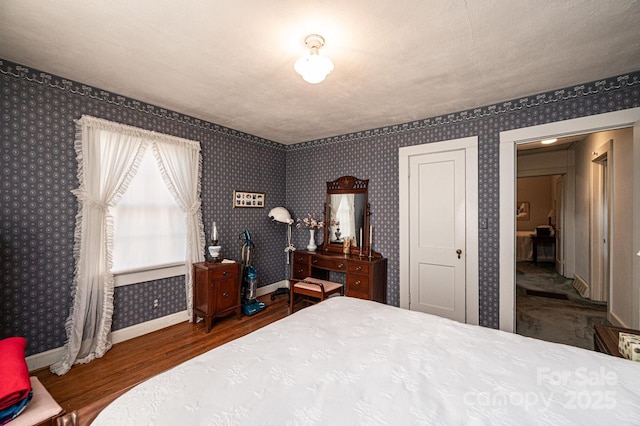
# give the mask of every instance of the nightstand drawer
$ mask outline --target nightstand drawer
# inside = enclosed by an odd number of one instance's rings
[[[216,280],[224,278],[229,278],[238,276],[238,269],[236,264],[229,264],[229,266],[225,266],[217,268],[212,271],[210,275],[212,280]]]
[[[361,262],[350,262],[348,266],[348,271],[360,274],[369,274],[369,263]]]
[[[366,275],[351,274],[347,274],[346,281],[346,296],[368,299],[370,298],[370,288],[369,277]]]
[[[220,280],[213,284],[216,287],[212,290],[216,293],[216,304],[215,311],[221,313],[229,309],[233,309],[237,303],[239,289],[235,277]]]
[[[347,271],[347,262],[339,259],[330,259],[314,258],[311,262],[312,266],[324,269],[338,271]]]
[[[308,264],[309,262],[309,255],[305,253],[300,253],[294,252],[293,257],[294,264],[295,263]]]
[[[292,277],[295,279],[303,279],[311,275],[310,271],[310,267],[308,265],[294,264],[293,266],[292,273]]]

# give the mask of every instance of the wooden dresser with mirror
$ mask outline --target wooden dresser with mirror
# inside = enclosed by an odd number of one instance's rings
[[[301,279],[308,277],[328,279],[331,271],[345,273],[345,295],[365,299],[386,303],[387,259],[371,249],[370,214],[370,206],[368,202],[368,180],[362,180],[352,176],[344,176],[327,183],[327,188],[324,217],[325,225],[323,242],[316,251],[297,250],[293,254],[292,279]],[[355,243],[344,252],[344,241],[355,239]]]

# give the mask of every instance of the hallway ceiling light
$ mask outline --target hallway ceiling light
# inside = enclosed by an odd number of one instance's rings
[[[328,58],[319,54],[319,49],[324,46],[325,41],[323,37],[313,33],[305,38],[305,45],[310,49],[310,53],[302,57],[295,62],[294,68],[297,73],[301,75],[303,79],[309,83],[314,84],[322,82],[326,77],[334,68],[333,62]]]
[[[553,138],[553,139],[542,140],[541,143],[545,145],[551,144],[556,142],[557,140],[557,138]]]

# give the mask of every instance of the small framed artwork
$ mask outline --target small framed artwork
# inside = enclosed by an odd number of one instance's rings
[[[234,190],[233,197],[233,208],[265,208],[265,194],[260,192],[251,192]]]
[[[528,221],[530,220],[530,203],[526,201],[518,201],[516,207],[516,216],[517,220]]]

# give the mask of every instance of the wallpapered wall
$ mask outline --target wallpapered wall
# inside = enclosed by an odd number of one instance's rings
[[[25,336],[28,341],[28,355],[63,346],[66,338],[64,324],[69,312],[71,288],[74,268],[73,247],[77,201],[70,191],[78,186],[76,156],[73,145],[75,134],[74,120],[85,114],[201,142],[203,163],[202,196],[205,231],[208,238],[212,221],[216,219],[223,256],[239,260],[241,244],[237,237],[246,227],[250,230],[256,246],[254,261],[261,283],[271,283],[285,278],[285,229],[272,223],[266,216],[270,208],[285,204],[285,147],[279,144],[159,108],[0,60],[0,120],[2,148],[0,155],[0,338],[15,335]],[[184,278],[176,277],[115,288],[113,331],[186,309]],[[266,209],[232,209],[233,189],[266,193]],[[153,308],[153,299],[159,299],[159,307]]]
[[[423,120],[302,143],[289,147],[287,154],[287,204],[297,216],[310,212],[322,212],[326,187],[325,183],[343,175],[352,175],[362,179],[369,179],[369,197],[371,205],[371,223],[374,228],[373,248],[388,258],[388,278],[387,303],[399,306],[399,223],[399,199],[398,149],[402,147],[478,135],[479,139],[478,179],[479,217],[488,217],[488,229],[479,229],[479,302],[480,325],[499,328],[499,132],[508,130],[640,106],[640,72],[630,74],[475,109]],[[306,247],[307,233],[295,232],[296,247]]]
[[[85,114],[203,142],[203,211],[207,236],[212,219],[218,222],[224,256],[238,258],[241,243],[236,237],[248,226],[257,246],[255,261],[262,285],[285,279],[285,227],[271,223],[265,216],[270,208],[284,204],[296,218],[310,212],[322,215],[326,182],[347,174],[370,180],[371,221],[374,228],[374,248],[389,259],[388,284],[388,304],[399,305],[398,258],[398,147],[479,135],[479,215],[489,218],[489,229],[480,230],[480,323],[492,327],[498,327],[498,211],[499,207],[498,152],[500,131],[640,106],[640,72],[458,113],[288,146],[282,145],[14,64],[0,59],[1,123],[2,151],[0,161],[0,257],[1,287],[0,337],[23,334],[29,340],[28,355],[61,346],[64,341],[64,324],[70,304],[70,285],[73,274],[73,235],[77,205],[70,191],[77,186],[73,120]],[[113,329],[115,330],[185,309],[183,279],[175,278],[116,288]],[[266,209],[231,209],[232,189],[266,192]],[[306,232],[294,231],[294,245],[303,249],[309,240]],[[154,298],[161,300],[158,309],[151,308]]]

